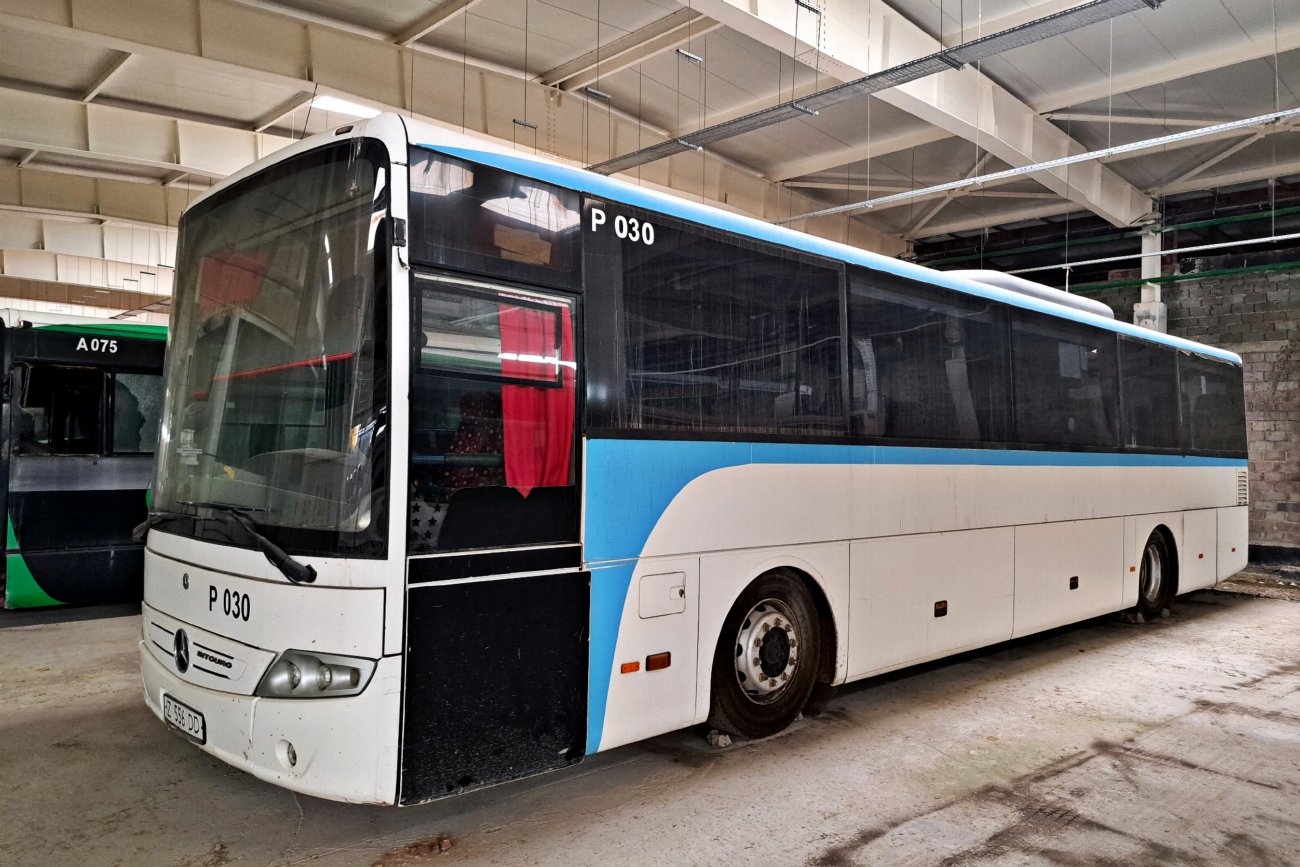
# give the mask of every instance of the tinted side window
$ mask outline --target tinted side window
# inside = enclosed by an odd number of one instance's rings
[[[1236,365],[1179,352],[1178,364],[1183,426],[1183,446],[1190,451],[1227,451],[1245,455],[1247,448],[1242,368]]]
[[[976,441],[1005,441],[1008,437],[1007,366],[1007,329],[1005,309],[995,302],[970,297],[885,274],[854,270],[849,275],[850,354],[853,433],[862,435]]]
[[[724,432],[759,432],[837,435],[845,433],[840,366],[840,302],[838,269],[810,264],[807,259],[756,245],[707,237],[703,231],[669,226],[651,215],[637,214],[637,220],[652,223],[651,241],[626,237],[620,241],[623,282],[622,339],[625,369],[623,423],[629,427]],[[610,208],[611,226],[631,211]]]
[[[106,373],[98,370],[35,364],[24,366],[22,390],[18,408],[17,428],[18,452],[31,454],[99,454],[102,450],[102,420]]]
[[[1121,375],[1125,412],[1124,446],[1132,448],[1162,448],[1175,449],[1179,447],[1179,411],[1176,352],[1171,348],[1147,342],[1121,338]]]
[[[1117,340],[1114,333],[1090,328],[1029,311],[1013,312],[1013,366],[1015,386],[1014,398],[1017,439],[1027,444],[1114,447],[1118,445]]]
[[[414,147],[410,153],[411,226],[410,239],[412,257],[418,261],[449,266],[518,279],[562,285],[576,285],[579,262],[580,224],[578,194],[539,181]]]

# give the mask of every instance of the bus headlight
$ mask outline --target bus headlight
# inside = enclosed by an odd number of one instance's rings
[[[365,689],[376,667],[374,660],[339,655],[288,650],[280,654],[267,669],[254,693],[258,696],[272,698],[305,698],[338,697],[357,695]]]

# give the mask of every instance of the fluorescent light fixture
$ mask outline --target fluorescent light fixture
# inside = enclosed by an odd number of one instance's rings
[[[377,116],[381,111],[332,96],[322,95],[315,98],[312,102],[313,107],[327,112],[336,113],[355,118],[371,118]]]

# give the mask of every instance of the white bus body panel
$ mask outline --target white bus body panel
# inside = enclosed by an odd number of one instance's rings
[[[144,600],[151,606],[183,622],[250,646],[277,650],[298,649],[376,658],[384,654],[385,589],[322,585],[293,585],[275,569],[276,578],[253,577],[198,567],[193,562],[220,563],[227,548],[190,540],[178,540],[210,549],[189,562],[160,554],[157,549],[164,538],[177,539],[154,531],[145,554]],[[228,614],[224,605],[226,593],[247,594],[250,609],[248,619]]]
[[[699,646],[700,558],[692,557],[675,559],[646,559],[638,564],[625,602],[609,690],[611,707],[637,708],[637,713],[611,715],[606,720],[605,737],[610,747],[633,742],[690,725],[695,721],[697,706],[697,654]],[[684,606],[680,612],[654,615],[651,600],[641,598],[659,587],[667,593],[677,582],[661,576],[680,576]],[[646,656],[665,652],[672,654],[669,668],[654,672],[644,671]],[[621,664],[638,662],[638,672],[621,673]]]
[[[838,639],[835,682],[844,682],[1134,606],[1142,547],[1157,526],[1166,529],[1181,567],[1185,565],[1184,517],[1189,514],[1197,551],[1223,571],[1231,566],[1224,552],[1233,535],[1222,527],[1240,524],[1240,561],[1245,564],[1245,509],[1214,508],[1236,500],[1236,466],[1061,466],[1045,465],[984,465],[972,463],[746,463],[702,471],[675,493],[655,521],[641,550],[623,606],[602,731],[594,740],[601,750],[708,718],[712,659],[725,616],[744,586],[766,570],[786,566],[806,572],[828,597]],[[648,677],[620,676],[618,664],[673,645],[674,669],[685,626],[698,615],[694,717],[686,719],[688,704],[651,686]],[[640,577],[684,570],[699,556],[698,612],[647,619],[638,616]],[[670,468],[654,462],[619,464],[620,482],[634,490]],[[1213,582],[1194,565],[1189,574],[1195,587]],[[1215,538],[1206,537],[1205,516],[1217,516]],[[948,602],[947,617],[933,616],[937,601]]]
[[[850,551],[850,583],[852,590],[849,625],[849,671],[851,679],[1008,639],[1012,634],[1014,529],[1008,528],[890,537],[853,542]],[[945,602],[945,614],[936,617],[935,604]]]
[[[1122,518],[1018,526],[1015,530],[1015,623],[1013,638],[1118,610],[1122,607],[1123,584],[1124,522]]]
[[[1235,507],[1217,509],[1217,534],[1218,560],[1217,581],[1225,580],[1246,567],[1248,559],[1248,506],[1243,505]]]
[[[1184,513],[1182,540],[1179,551],[1178,564],[1178,592],[1183,593],[1211,586],[1217,582],[1217,510],[1203,509]]]

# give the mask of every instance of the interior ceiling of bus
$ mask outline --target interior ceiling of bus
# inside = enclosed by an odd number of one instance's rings
[[[390,0],[118,0],[9,0],[0,16],[0,205],[4,210],[5,275],[41,279],[86,271],[85,286],[137,290],[164,307],[174,255],[174,224],[188,199],[286,141],[347,123],[359,109],[394,110],[588,166],[693,132],[1085,4],[1076,0],[577,0]],[[631,168],[619,176],[775,222],[833,207],[1276,112],[1294,112],[1283,119],[985,185],[917,195],[866,210],[790,223],[794,227],[885,253],[929,260],[978,248],[1060,241],[1072,233],[1117,234],[1182,214],[1203,215],[1227,206],[1275,209],[1282,217],[1205,238],[1215,242],[1296,230],[1284,205],[1300,188],[1300,4],[1283,0],[1164,0],[1001,52],[965,66],[797,116]],[[87,292],[77,304],[107,304],[110,295]],[[41,264],[39,254],[62,254],[68,261]],[[1036,263],[1010,254],[1001,267]]]

